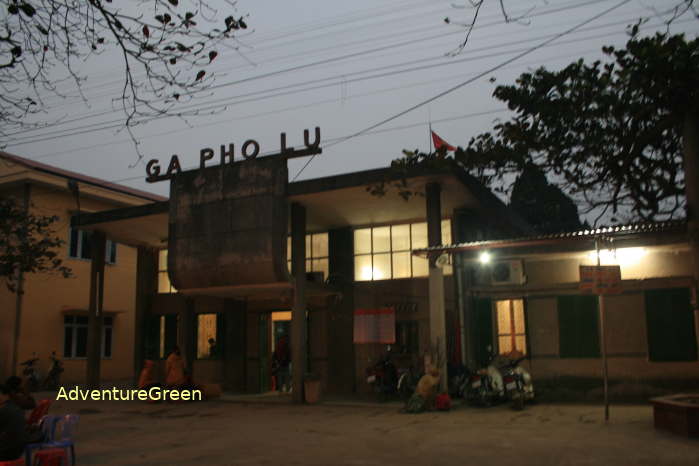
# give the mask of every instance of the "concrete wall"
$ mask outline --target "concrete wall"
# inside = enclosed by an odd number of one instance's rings
[[[669,246],[644,248],[644,254],[634,263],[621,262],[622,282],[625,293],[605,297],[609,379],[617,381],[653,384],[659,381],[666,382],[699,381],[699,365],[697,361],[685,362],[653,362],[649,360],[644,290],[681,287],[691,288],[691,259],[686,244],[677,244]],[[530,353],[530,368],[536,380],[556,380],[569,377],[595,379],[602,378],[602,358],[560,358],[560,350],[557,296],[579,294],[579,264],[592,265],[595,257],[586,253],[564,256],[551,254],[524,258],[524,267],[528,282],[521,286],[493,287],[482,287],[476,292],[480,296],[488,296],[493,299],[524,298],[526,304],[527,336]],[[699,328],[699,315],[695,310],[695,327]]]

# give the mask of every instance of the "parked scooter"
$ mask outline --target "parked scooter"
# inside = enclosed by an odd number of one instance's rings
[[[390,346],[387,353],[375,364],[366,369],[367,383],[373,386],[374,390],[378,395],[380,400],[385,400],[397,392],[398,380],[398,373],[396,367],[391,360],[390,355]]]
[[[499,402],[510,401],[514,409],[523,409],[525,402],[534,399],[534,391],[531,376],[524,368],[518,365],[526,358],[511,359],[491,354],[487,366],[471,374],[462,389],[465,400],[469,403],[484,406],[489,406]]]
[[[47,376],[44,382],[44,387],[50,390],[54,390],[58,389],[60,382],[60,375],[64,370],[62,362],[57,358],[55,350],[51,354],[50,358],[52,362]]]
[[[39,383],[40,379],[38,371],[36,365],[39,359],[34,352],[32,358],[19,364],[25,366],[22,371],[25,386],[29,392],[37,391],[39,387]]]

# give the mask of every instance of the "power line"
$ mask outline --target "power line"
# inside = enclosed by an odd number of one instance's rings
[[[456,32],[442,33],[434,35],[412,39],[394,44],[386,45],[370,49],[328,58],[309,63],[257,75],[230,82],[212,86],[206,89],[207,92],[222,88],[292,72],[333,63],[374,53],[387,50],[391,50],[395,48],[445,37],[462,33],[458,31]],[[22,130],[14,133],[10,133],[9,136],[35,131],[40,131],[49,127],[65,124],[89,118],[111,114],[114,110],[108,110],[97,113],[90,114],[80,117],[61,121],[51,125],[46,125],[39,128]],[[570,6],[563,7],[547,10],[537,15],[531,17],[547,15],[585,6],[607,0],[591,0],[584,3],[575,3]],[[493,26],[500,23],[500,21],[478,25],[478,29]],[[189,93],[188,95],[193,95],[197,93]]]
[[[339,82],[334,82],[265,95],[268,93],[296,88],[303,85],[312,84],[326,81],[339,77],[329,77],[316,80],[253,92],[232,97],[228,100],[212,103],[198,103],[184,108],[180,112],[205,112],[216,113],[216,109],[223,110],[229,105],[238,105],[278,97],[330,87],[336,86]],[[71,130],[57,130],[38,137],[28,137],[13,140],[14,144],[25,144],[29,142],[41,142],[54,139],[79,135],[97,131],[119,128],[122,126],[119,119],[105,122],[100,122],[76,127]],[[349,80],[343,79],[345,83],[357,82],[391,76],[404,73],[452,65],[505,55],[512,53],[531,50],[519,48],[514,50],[509,50],[434,64],[420,66],[370,75]],[[365,73],[378,69],[383,69],[418,62],[418,59],[391,66],[382,67],[341,75],[339,78],[343,78],[348,75]],[[572,39],[558,44],[575,43],[587,39],[620,34],[617,31],[603,35],[597,35],[581,39]],[[176,116],[178,114],[169,114],[142,121],[146,122]],[[607,24],[588,29],[593,30],[625,23],[626,21]],[[501,44],[496,47],[487,47],[481,49],[485,50],[506,46],[511,44]],[[554,40],[561,35],[545,36],[550,37]],[[517,41],[513,43],[520,43],[535,40],[530,39],[526,41]]]
[[[623,0],[614,6],[603,11],[552,37],[532,47],[473,77],[447,89],[402,111],[365,128],[341,140],[326,146],[328,148],[351,139],[394,120],[457,90],[523,57],[576,30],[585,25],[598,19],[616,9],[631,1],[632,0]],[[292,179],[292,182],[296,180],[315,158],[314,154]]]

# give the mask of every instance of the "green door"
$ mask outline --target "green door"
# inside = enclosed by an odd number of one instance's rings
[[[473,332],[475,357],[476,363],[481,367],[488,363],[493,346],[493,332],[492,309],[492,302],[490,298],[474,298],[473,315],[474,320],[473,324],[474,332]]]

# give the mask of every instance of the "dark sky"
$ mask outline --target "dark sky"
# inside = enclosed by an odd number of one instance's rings
[[[506,25],[497,1],[488,1],[482,9],[468,45],[459,55],[447,56],[463,39],[464,29],[453,23],[470,21],[474,10],[446,0],[356,0],[347,3],[334,0],[239,0],[238,14],[249,13],[250,31],[236,43],[240,50],[222,49],[213,68],[218,72],[217,91],[195,103],[227,105],[215,114],[182,119],[165,117],[134,129],[146,158],[159,158],[164,165],[172,154],[178,154],[185,168],[197,165],[200,148],[235,143],[238,149],[247,138],[259,140],[263,152],[279,150],[279,132],[286,132],[290,145],[302,144],[303,129],[321,126],[324,154],[315,158],[298,179],[309,178],[385,166],[401,155],[402,148],[429,150],[428,124],[452,145],[465,145],[469,138],[492,127],[494,119],[508,117],[503,105],[490,96],[496,84],[512,83],[520,73],[539,66],[557,69],[579,57],[600,58],[602,45],[623,45],[627,39],[625,28],[643,16],[650,19],[641,31],[648,34],[665,29],[663,12],[675,5],[676,0],[634,0],[576,31],[437,100],[358,137],[333,145],[333,141],[367,128],[511,58],[521,52],[619,3],[615,0],[504,0],[512,16],[525,14],[523,19]],[[72,98],[49,97],[47,121],[81,117],[80,121],[35,131],[24,131],[7,141],[7,152],[166,195],[168,183],[146,184],[144,163],[131,167],[138,158],[127,134],[114,128],[94,130],[119,123],[123,115],[110,105],[123,83],[121,61],[113,54],[104,54],[82,65],[89,107],[69,88]],[[671,32],[686,32],[693,38],[699,30],[699,22],[688,14],[672,25]],[[295,177],[306,158],[290,162],[290,177]],[[448,15],[453,24],[444,24]]]

